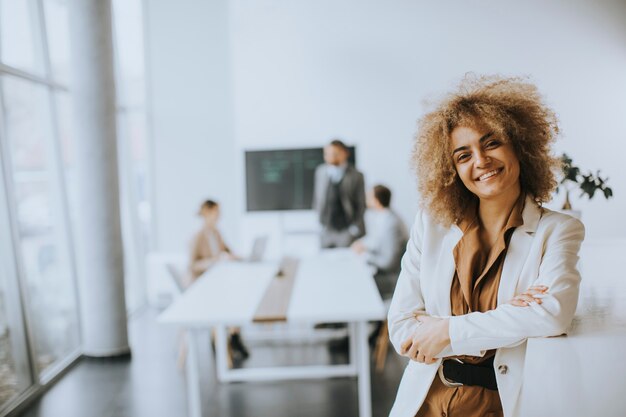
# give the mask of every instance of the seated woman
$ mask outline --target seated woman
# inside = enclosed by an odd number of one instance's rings
[[[203,226],[196,234],[193,238],[189,268],[192,277],[192,281],[194,281],[215,263],[221,259],[235,259],[236,257],[232,254],[230,249],[225,243],[217,227],[217,223],[220,215],[220,208],[218,203],[212,200],[207,200],[202,203],[198,214],[203,218],[204,222]]]
[[[225,243],[217,227],[220,214],[220,208],[218,203],[212,200],[207,200],[202,203],[198,214],[203,217],[204,223],[202,228],[198,231],[193,239],[189,267],[192,283],[196,280],[213,265],[221,259],[228,259],[232,260],[237,259]],[[248,357],[249,353],[242,341],[238,329],[234,328],[230,330],[229,346],[232,352],[238,359],[244,359]]]
[[[558,132],[557,117],[544,103],[536,87],[522,80],[493,77],[467,77],[457,92],[448,96],[419,122],[414,157],[422,206],[415,220],[388,316],[390,339],[398,352],[411,359],[400,384],[391,416],[516,416],[519,396],[522,388],[527,338],[553,336],[563,334],[571,323],[577,304],[580,276],[577,266],[579,248],[584,237],[584,227],[578,219],[543,208],[541,204],[549,200],[556,185],[557,160],[549,155],[550,147]]]

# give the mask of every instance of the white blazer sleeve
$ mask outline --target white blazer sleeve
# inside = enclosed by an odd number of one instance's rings
[[[533,285],[545,285],[549,287],[549,295],[542,299],[542,304],[534,303],[527,307],[518,307],[508,304],[501,304],[495,309],[484,313],[476,312],[461,316],[450,317],[449,328],[452,352],[457,355],[471,354],[473,352],[516,345],[531,337],[543,337],[559,335],[565,332],[571,323],[576,309],[581,278],[577,266],[579,249],[584,236],[584,225],[576,219],[572,218],[565,222],[557,224],[544,243],[545,249],[540,265],[538,276]]]
[[[411,231],[405,254],[402,258],[401,265],[401,270],[391,303],[388,315],[389,336],[392,343],[397,352],[400,353],[401,344],[408,338],[413,335],[416,325],[416,321],[411,319],[408,320],[404,319],[414,311],[425,310],[425,305],[420,286],[420,267],[422,250],[423,226],[421,211],[417,215]]]

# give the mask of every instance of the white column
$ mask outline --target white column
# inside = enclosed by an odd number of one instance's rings
[[[74,136],[73,140],[79,204],[76,222],[76,240],[83,353],[89,356],[111,356],[129,353],[124,287],[123,249],[121,234],[116,133],[116,102],[113,57],[111,6],[110,0],[71,0],[70,5],[70,24],[72,67],[71,91],[73,99],[74,123]]]

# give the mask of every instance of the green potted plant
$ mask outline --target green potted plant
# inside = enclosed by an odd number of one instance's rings
[[[587,195],[591,200],[597,191],[602,192],[606,199],[612,198],[613,193],[612,189],[605,184],[609,179],[600,177],[600,170],[594,174],[590,171],[586,174],[582,173],[579,167],[573,165],[572,160],[565,152],[561,157],[562,169],[562,178],[557,188],[557,194],[561,188],[565,190],[565,199],[562,210],[573,210],[569,198],[569,192],[578,187],[581,192],[580,197]]]

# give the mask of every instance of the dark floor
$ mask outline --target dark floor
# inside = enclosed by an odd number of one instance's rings
[[[177,369],[176,363],[178,346],[177,330],[155,324],[156,311],[147,310],[130,321],[132,359],[110,361],[83,359],[41,398],[22,413],[23,417],[185,417],[187,408],[184,372]],[[218,384],[211,364],[208,360],[201,363],[204,392],[203,408],[205,417],[295,417],[332,416],[343,417],[358,416],[356,378],[296,381]],[[258,342],[250,345],[251,357],[243,366],[256,366],[274,363],[339,363],[346,360],[346,353],[329,353],[326,344],[274,346]],[[388,416],[405,362],[390,349],[384,372],[374,372],[372,363],[372,400],[373,416]],[[200,339],[200,352],[209,357],[208,335],[205,343]]]

